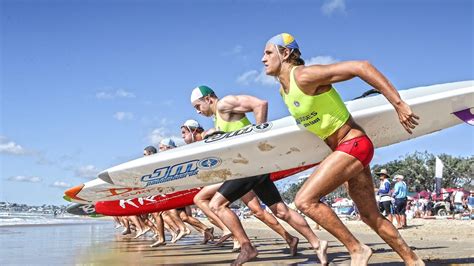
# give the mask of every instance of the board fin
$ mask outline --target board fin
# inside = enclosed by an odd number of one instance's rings
[[[474,126],[474,114],[472,114],[471,109],[473,108],[468,108],[463,110],[455,112],[453,114],[464,122],[472,126]]]
[[[101,173],[98,176],[100,179],[110,184],[114,184],[108,172],[109,171],[105,171]]]

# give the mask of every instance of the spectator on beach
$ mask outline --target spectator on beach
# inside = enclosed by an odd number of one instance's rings
[[[390,183],[389,179],[390,177],[387,170],[382,168],[380,172],[376,172],[375,174],[379,176],[380,184],[378,191],[376,188],[377,194],[380,198],[380,203],[381,210],[391,223],[393,221],[392,212],[392,199],[390,195]]]
[[[462,188],[461,187],[457,187],[452,196],[453,202],[453,207],[454,205],[453,212],[453,218],[454,218],[456,214],[461,213],[461,214],[464,212],[465,208],[465,202],[464,204],[465,198],[464,193]]]
[[[428,199],[426,204],[425,209],[426,210],[424,216],[427,217],[432,216],[432,210],[434,206],[434,203],[432,199],[431,194]]]
[[[428,199],[424,197],[420,197],[419,201],[420,211],[420,217],[425,217],[427,212],[427,207]]]
[[[474,191],[470,191],[470,195],[467,200],[467,205],[470,212],[470,214],[471,218],[474,214]]]
[[[407,219],[411,219],[415,218],[415,203],[416,199],[412,200],[408,200],[407,205],[406,211],[406,215]]]
[[[403,181],[404,177],[405,176],[399,175],[395,175],[394,179],[397,181],[395,185],[393,196],[395,199],[395,214],[397,222],[397,228],[400,229],[406,227],[407,227],[405,211],[406,210],[407,198],[407,186],[405,182]]]

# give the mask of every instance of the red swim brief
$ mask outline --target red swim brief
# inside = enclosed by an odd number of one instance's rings
[[[346,141],[340,144],[335,150],[340,151],[346,153],[355,157],[362,163],[364,167],[368,166],[373,157],[374,153],[374,148],[372,143],[370,139],[365,135],[363,136],[357,137]]]

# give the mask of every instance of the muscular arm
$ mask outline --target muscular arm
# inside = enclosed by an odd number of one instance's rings
[[[393,106],[400,104],[401,100],[400,96],[397,91],[384,75],[380,72],[372,65],[366,61],[348,61],[327,65],[315,65],[302,68],[297,75],[297,81],[302,87],[314,90],[316,88],[323,85],[328,85],[358,77],[382,93],[389,101]]]
[[[419,118],[411,112],[410,108],[401,98],[398,92],[388,79],[371,64],[366,61],[349,61],[326,65],[316,65],[300,68],[295,73],[295,77],[302,90],[307,94],[314,95],[318,87],[351,79],[355,77],[359,77],[374,88],[382,93],[395,108],[399,116],[400,122],[409,133],[418,123],[414,120]]]
[[[252,96],[247,95],[243,95],[235,96],[230,95],[223,98],[219,101],[217,106],[219,113],[223,113],[234,114],[238,113],[243,114],[250,112],[253,112],[256,120],[256,123],[259,124],[266,122],[267,120],[268,102]]]

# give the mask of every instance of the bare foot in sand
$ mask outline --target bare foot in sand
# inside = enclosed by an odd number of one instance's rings
[[[152,247],[157,247],[166,245],[166,242],[163,240],[159,240],[157,241],[151,245],[149,246]]]
[[[363,244],[361,244],[361,247],[359,251],[355,253],[351,254],[351,266],[354,266],[367,265],[370,258],[372,254],[372,250],[367,246]]]
[[[250,243],[246,243],[241,246],[241,251],[238,256],[237,259],[230,265],[241,265],[251,260],[256,257],[257,257],[258,253],[256,249]]]
[[[225,241],[232,236],[232,233],[230,233],[222,235],[220,239],[214,244],[217,246],[222,246]]]
[[[204,235],[203,233],[204,238],[202,242],[200,243],[203,244],[207,244],[208,241],[213,241],[214,239],[213,230],[212,226],[211,228],[206,228],[204,231]]]
[[[233,241],[233,248],[231,252],[234,253],[239,253],[241,251],[241,247],[239,242],[234,238]]]
[[[425,264],[422,260],[418,258],[417,260],[410,262],[405,262],[405,265],[410,266],[424,266]]]
[[[191,230],[187,227],[185,227],[184,234],[185,235],[189,235],[191,232]]]
[[[316,249],[314,249],[316,254],[322,265],[328,265],[327,252],[328,245],[328,241],[322,240],[320,240],[319,243],[319,247]]]
[[[170,232],[172,237],[170,241],[171,243],[175,243],[177,241],[176,237],[177,238],[179,231],[179,229],[177,232],[173,231]]]
[[[123,231],[121,231],[123,232],[120,234],[125,235],[131,234],[131,230],[128,228],[127,228]]]
[[[290,243],[287,244],[289,244],[290,254],[292,256],[296,256],[297,252],[298,245],[299,241],[299,238],[297,237],[292,237],[292,239]]]
[[[183,231],[179,231],[173,243],[177,242],[179,240],[187,234]]]
[[[134,237],[135,239],[138,238],[146,233],[151,229],[149,228],[146,229],[142,231],[137,231],[137,233],[135,237]]]

